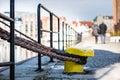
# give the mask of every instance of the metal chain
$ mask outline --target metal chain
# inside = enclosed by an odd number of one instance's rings
[[[50,52],[51,48],[47,47],[36,42],[33,42],[29,40],[16,36],[15,37],[14,41],[15,40],[14,42],[16,46],[17,45],[32,51],[34,52],[38,52],[37,53],[52,57],[65,61],[67,60],[68,61],[79,62],[80,60],[81,59],[69,57],[56,54],[57,53]],[[7,31],[1,28],[0,29],[0,35],[1,39],[6,40],[9,42],[10,42],[10,33]]]

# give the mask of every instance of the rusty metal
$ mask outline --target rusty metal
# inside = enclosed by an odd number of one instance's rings
[[[33,42],[29,40],[19,37],[15,36],[15,45],[17,45],[32,51],[34,52],[38,52],[37,53],[52,57],[65,61],[67,60],[68,61],[79,62],[80,60],[81,59],[69,57],[56,54],[57,53],[50,52],[51,48],[49,48],[43,45],[39,44],[35,42]],[[9,42],[10,40],[10,33],[5,30],[1,28],[0,29],[0,35],[1,39],[6,40]]]

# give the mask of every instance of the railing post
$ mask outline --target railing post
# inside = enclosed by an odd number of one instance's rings
[[[65,27],[66,31],[66,49],[68,44],[67,43],[67,35],[68,37],[67,30],[68,32],[67,27],[67,23],[66,25],[66,29]]]
[[[50,12],[50,47],[53,47],[53,13]],[[50,61],[48,62],[54,62],[52,57],[50,57]]]
[[[58,17],[58,49],[60,49],[60,19]]]
[[[41,5],[42,4],[38,4],[37,13],[37,21],[38,33],[38,43],[41,44],[41,38],[42,34],[41,36],[41,30],[40,30],[42,26],[41,18],[40,14],[41,16],[41,11],[40,13],[41,9],[40,11],[41,7],[40,9]],[[38,69],[35,71],[42,71],[41,66],[41,54],[38,53]]]
[[[70,38],[71,42],[70,43],[72,47],[72,42],[73,36],[73,32],[72,28],[70,28],[71,30],[71,40]]]
[[[70,47],[70,35],[71,37],[70,32],[70,26],[68,26],[68,47]]]
[[[64,52],[64,22],[62,22],[62,48]]]
[[[14,51],[14,21],[13,21],[11,22],[10,23],[10,62],[11,62],[15,63],[14,56],[15,58]],[[10,18],[14,19],[14,7],[15,9],[14,2],[15,4],[14,0],[10,0]],[[12,65],[10,65],[10,80],[15,80],[15,68],[14,64]]]

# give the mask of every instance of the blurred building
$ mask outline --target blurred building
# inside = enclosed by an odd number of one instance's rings
[[[93,27],[94,23],[91,21],[80,21],[80,24],[83,25],[87,25],[89,28]]]
[[[113,7],[113,16],[114,24],[114,28],[116,32],[120,30],[120,0],[113,0],[113,4],[114,2]]]
[[[82,34],[82,37],[86,36],[90,36],[91,34],[91,29],[94,23],[91,21],[73,21],[69,24],[79,33]]]
[[[69,24],[75,27],[77,27],[79,25],[86,25],[90,28],[95,24],[91,21],[73,21]]]
[[[112,0],[114,1],[113,4],[114,2],[113,7],[113,16],[115,26],[119,21],[120,23],[120,0]]]

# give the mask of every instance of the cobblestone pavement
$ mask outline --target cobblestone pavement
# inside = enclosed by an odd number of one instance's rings
[[[64,71],[64,62],[56,59],[55,58],[53,63],[49,63],[49,57],[44,56],[43,58],[42,56],[42,66],[43,72],[35,71],[37,68],[37,57],[30,60],[20,65],[16,65],[15,74],[16,77],[15,80],[120,80],[119,73],[120,75],[120,43],[111,43],[109,42],[109,38],[107,38],[106,44],[101,44],[100,41],[96,45],[94,42],[94,38],[92,37],[88,37],[90,38],[87,38],[80,43],[75,46],[75,47],[79,48],[88,49],[94,49],[95,55],[94,57],[89,57],[85,66],[84,64],[84,70],[88,71],[88,73],[87,74],[77,73],[71,74],[67,74],[63,73]],[[0,73],[0,80],[9,80],[9,69]]]

